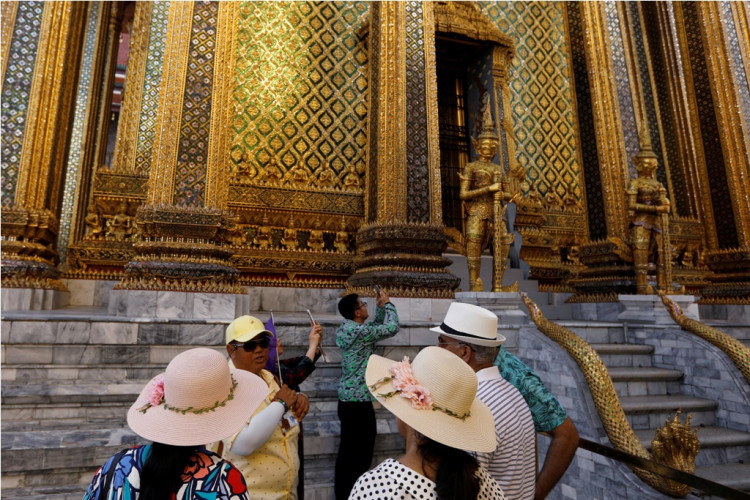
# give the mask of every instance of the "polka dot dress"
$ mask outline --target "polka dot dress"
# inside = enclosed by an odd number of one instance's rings
[[[393,459],[387,459],[374,469],[367,472],[361,476],[355,484],[349,496],[350,500],[366,499],[371,500],[438,500],[435,490],[437,484]],[[501,489],[482,467],[477,474],[480,480],[481,486],[477,500],[505,500]]]

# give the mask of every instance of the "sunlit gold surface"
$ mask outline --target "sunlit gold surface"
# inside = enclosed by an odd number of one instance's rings
[[[54,245],[59,230],[58,211],[62,189],[67,135],[71,122],[56,122],[56,116],[69,116],[73,109],[73,87],[66,82],[80,57],[85,5],[74,2],[56,2],[44,5],[34,71],[26,110],[22,152],[19,159],[12,207],[2,207],[2,228],[3,286],[63,289],[56,266],[57,256]],[[11,13],[4,7],[3,14]],[[7,160],[4,156],[4,174]]]

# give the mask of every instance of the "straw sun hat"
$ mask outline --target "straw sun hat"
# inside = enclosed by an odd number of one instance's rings
[[[476,398],[477,378],[471,367],[450,351],[432,345],[421,350],[410,365],[407,357],[401,363],[373,354],[369,359],[366,371],[366,382],[370,391],[384,407],[419,433],[433,440],[458,449],[481,452],[490,452],[496,448],[496,439],[494,419],[488,407]]]
[[[486,309],[472,304],[454,302],[450,304],[449,309],[441,325],[431,328],[430,330],[469,344],[492,347],[496,347],[505,342],[506,338],[497,332],[498,319],[496,314]]]
[[[222,355],[209,348],[194,348],[178,354],[168,365],[165,373],[156,376],[143,390],[128,412],[127,421],[132,430],[145,439],[170,445],[183,446],[201,445],[221,440],[233,434],[241,428],[268,394],[268,386],[261,378],[247,371],[231,369]]]

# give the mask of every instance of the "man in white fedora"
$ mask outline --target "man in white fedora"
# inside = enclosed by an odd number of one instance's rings
[[[532,498],[540,500],[545,498],[562,476],[572,460],[578,445],[579,436],[575,426],[559,402],[544,385],[539,377],[519,359],[502,347],[505,337],[497,332],[497,316],[489,310],[470,304],[452,303],[442,324],[430,330],[439,334],[438,344],[464,359],[477,373],[479,384],[477,396],[491,408],[496,419],[498,446],[492,457],[486,457],[492,463],[482,462],[501,485],[509,498]],[[538,432],[548,432],[552,438],[544,463],[534,485],[535,462],[534,429]],[[512,420],[519,395],[524,402],[525,411],[519,412],[516,430],[501,436],[503,418]],[[514,445],[528,451],[527,435],[531,440],[531,463],[533,468],[529,492],[527,454],[515,455],[505,447]],[[532,423],[531,432],[528,431],[528,421],[526,417],[529,412]],[[507,475],[510,479],[501,479],[497,474]]]
[[[486,404],[493,414],[497,447],[494,451],[487,453],[478,453],[477,458],[480,464],[485,467],[500,486],[508,499],[532,500],[534,496],[536,475],[534,426],[530,411],[520,392],[502,377],[497,367],[492,366],[500,345],[506,338],[497,332],[497,315],[483,308],[466,303],[452,303],[442,324],[430,330],[439,333],[437,345],[457,355],[475,371],[478,379],[477,398]]]

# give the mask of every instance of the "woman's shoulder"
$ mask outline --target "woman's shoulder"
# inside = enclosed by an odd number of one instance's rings
[[[360,476],[349,498],[357,498],[364,497],[383,500],[411,498],[417,498],[432,499],[436,498],[435,491],[435,483],[393,459],[387,459],[376,467]]]
[[[505,500],[505,496],[502,489],[496,481],[481,464],[476,474],[480,482],[480,491],[477,500]]]

